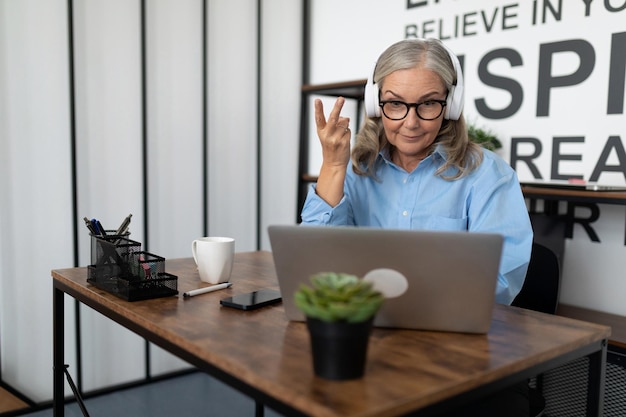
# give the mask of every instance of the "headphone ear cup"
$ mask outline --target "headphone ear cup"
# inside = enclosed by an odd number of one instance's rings
[[[365,86],[364,95],[364,102],[366,114],[369,117],[381,117],[381,110],[379,106],[379,90],[377,84],[374,83],[373,79],[376,66],[375,64],[372,70]]]
[[[464,79],[459,59],[449,47],[442,43],[442,45],[448,53],[453,65],[457,80],[456,85],[451,87],[448,94],[445,114],[443,117],[449,120],[458,120],[463,110],[464,104]]]
[[[464,96],[463,85],[458,85],[452,87],[449,92],[447,100],[446,109],[444,117],[449,120],[458,120],[460,116],[463,109]]]

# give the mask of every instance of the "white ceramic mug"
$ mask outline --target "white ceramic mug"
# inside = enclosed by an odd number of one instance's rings
[[[229,281],[233,265],[235,248],[235,239],[227,237],[204,237],[193,240],[192,244],[192,254],[197,266],[201,281],[209,283],[216,284]]]

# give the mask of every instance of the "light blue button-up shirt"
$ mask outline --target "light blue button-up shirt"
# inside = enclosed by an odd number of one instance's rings
[[[502,158],[487,150],[483,150],[484,157],[480,166],[468,175],[458,180],[445,180],[434,173],[444,162],[445,156],[440,146],[434,153],[423,160],[411,174],[391,162],[385,149],[380,153],[376,166],[376,178],[357,175],[348,167],[344,188],[344,196],[337,206],[331,207],[315,193],[315,184],[311,186],[301,214],[303,224],[318,225],[349,225],[387,228],[498,233],[505,237],[496,290],[496,302],[509,305],[518,293],[524,281],[531,253],[533,234],[527,209],[515,171]]]

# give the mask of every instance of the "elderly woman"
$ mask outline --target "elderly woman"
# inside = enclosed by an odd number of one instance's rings
[[[463,78],[458,58],[437,39],[423,40],[404,40],[390,46],[379,58],[366,86],[365,99],[366,119],[351,152],[349,119],[340,115],[344,100],[340,96],[326,121],[321,100],[315,101],[315,119],[322,148],[323,160],[317,183],[311,186],[301,214],[303,224],[363,226],[402,229],[417,229],[498,233],[504,236],[504,245],[496,292],[496,302],[510,304],[522,287],[530,257],[533,235],[528,214],[516,173],[503,159],[469,140],[463,114]]]
[[[315,102],[315,119],[322,148],[323,161],[317,183],[311,186],[301,214],[303,224],[363,226],[402,229],[417,229],[498,233],[505,237],[496,292],[496,302],[510,304],[522,287],[530,258],[533,234],[526,206],[516,174],[508,164],[499,157],[469,140],[463,114],[463,77],[458,58],[437,39],[423,40],[404,40],[390,46],[379,58],[366,86],[365,95],[366,119],[351,152],[349,119],[340,115],[344,100],[340,96],[326,121],[321,100]],[[529,416],[528,384],[523,383],[506,388],[492,396],[454,411],[445,416]]]

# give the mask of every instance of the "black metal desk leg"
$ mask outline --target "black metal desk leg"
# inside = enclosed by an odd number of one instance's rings
[[[64,326],[64,292],[55,287],[53,290],[53,413],[54,417],[64,417]]]
[[[605,386],[607,346],[607,342],[605,339],[602,343],[602,348],[599,352],[594,353],[589,356],[589,374],[588,381],[587,404],[587,411],[586,415],[592,417],[603,417],[603,406]]]
[[[255,402],[255,417],[263,417],[264,415],[264,404],[257,400]]]

